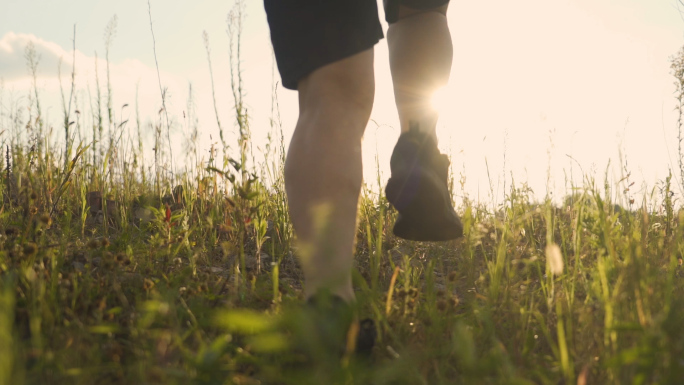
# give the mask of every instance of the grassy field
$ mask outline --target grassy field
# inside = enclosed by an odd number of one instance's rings
[[[64,94],[64,135],[58,140],[45,121],[36,89],[23,112],[4,105],[5,119],[0,119],[3,148],[0,219],[0,384],[652,384],[684,384],[684,212],[678,210],[671,177],[654,188],[648,200],[633,202],[629,174],[612,186],[589,179],[571,185],[563,204],[536,200],[526,185],[512,185],[500,206],[493,208],[465,198],[458,210],[466,227],[464,239],[447,243],[408,243],[390,234],[395,214],[383,196],[365,189],[361,201],[354,276],[361,317],[373,317],[380,335],[369,363],[318,355],[314,363],[302,363],[299,346],[312,338],[302,311],[302,277],[282,183],[283,141],[277,123],[262,162],[251,149],[248,113],[243,109],[238,78],[234,79],[237,143],[222,142],[221,155],[204,163],[197,161],[197,147],[189,147],[185,172],[169,173],[172,158],[166,146],[168,123],[161,112],[154,126],[154,162],[145,163],[139,124],[116,121],[112,114],[111,91],[94,97],[90,113],[75,113],[68,90]],[[36,73],[29,46],[26,64]]]

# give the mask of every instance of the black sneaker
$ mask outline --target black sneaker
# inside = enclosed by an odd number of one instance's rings
[[[328,352],[341,357],[347,357],[354,355],[364,358],[370,357],[377,335],[377,331],[373,320],[367,318],[359,321],[355,317],[355,312],[352,306],[337,296],[324,293],[318,293],[307,301],[308,314],[311,318],[311,323],[315,325],[316,331],[323,340],[318,340]]]
[[[371,355],[377,336],[376,328],[373,320],[365,319],[359,322],[356,317],[357,312],[354,305],[347,303],[339,297],[324,290],[318,292],[303,305],[297,303],[296,307],[284,312],[282,322],[291,339],[290,352],[277,358],[276,369],[272,373],[279,379],[278,384],[314,385],[327,384],[341,384],[348,383],[349,374],[353,373],[356,380],[373,372],[366,370],[372,363]]]
[[[420,132],[417,125],[412,124],[409,131],[401,135],[395,147],[390,161],[391,175],[385,190],[388,201],[396,208],[399,214],[392,233],[401,238],[416,241],[444,241],[460,238],[463,234],[463,226],[453,207],[448,187],[448,170],[450,163],[447,156],[440,153],[434,140],[429,136]]]

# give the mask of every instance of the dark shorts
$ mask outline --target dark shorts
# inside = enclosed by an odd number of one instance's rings
[[[275,55],[283,86],[296,91],[299,80],[320,67],[340,60],[373,47],[384,36],[379,19],[376,0],[264,0]],[[431,9],[447,4],[450,0],[383,0],[387,23],[396,23],[400,4],[415,9]]]

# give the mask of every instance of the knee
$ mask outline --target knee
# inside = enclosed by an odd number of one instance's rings
[[[299,82],[299,93],[300,119],[305,119],[311,121],[313,125],[326,127],[330,130],[337,129],[347,131],[345,135],[356,134],[362,135],[371,113],[374,99],[375,86],[374,79],[372,50],[370,50],[328,65],[317,70]]]

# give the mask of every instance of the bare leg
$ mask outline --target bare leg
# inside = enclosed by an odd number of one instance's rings
[[[321,289],[325,289],[347,301],[354,300],[351,277],[359,195],[362,183],[362,167],[361,140],[371,112],[374,95],[373,48],[318,69],[299,82],[299,118],[289,149],[285,167],[285,182],[292,221],[298,240],[300,258],[305,277],[305,297],[309,297]]]
[[[398,21],[390,25],[387,35],[396,103],[400,120],[402,134],[397,142],[390,160],[391,176],[385,189],[386,196],[399,213],[393,229],[394,234],[404,239],[420,241],[445,241],[462,237],[463,227],[459,217],[453,208],[452,197],[449,191],[448,175],[449,159],[437,149],[436,127],[438,112],[430,105],[434,92],[448,82],[452,62],[453,50],[446,17],[447,5],[430,10],[418,10],[400,6]],[[419,132],[412,132],[417,125]]]
[[[399,21],[390,25],[387,34],[391,69],[395,94],[402,132],[409,131],[410,122],[416,122],[422,131],[436,138],[435,131],[438,115],[436,111],[431,107],[430,100],[434,91],[448,82],[452,63],[453,47],[446,17],[447,5],[433,10],[415,10],[402,6],[399,13]]]

